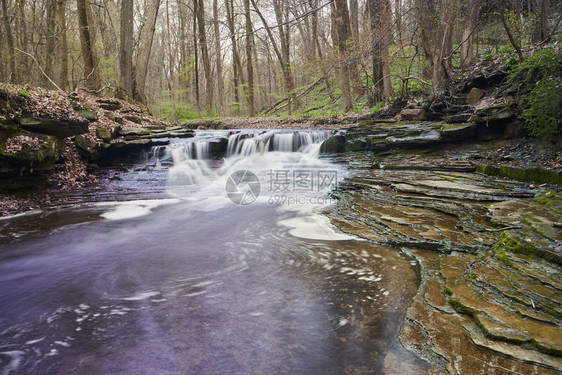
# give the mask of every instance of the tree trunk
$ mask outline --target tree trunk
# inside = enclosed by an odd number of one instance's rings
[[[57,0],[49,0],[47,7],[47,34],[46,38],[47,42],[45,60],[45,72],[48,77],[52,79],[54,78],[53,65],[53,60],[55,52],[56,36],[57,32],[56,28]],[[50,87],[51,86],[48,80],[43,76],[42,85],[46,87]]]
[[[10,75],[9,79],[13,82],[17,82],[17,74],[15,60],[15,51],[14,40],[10,23],[8,16],[7,4],[7,0],[2,0],[2,7],[3,19],[5,31],[6,38],[8,46],[8,56],[7,56],[9,63]]]
[[[119,88],[122,92],[124,98],[132,98],[133,94],[132,87],[133,76],[132,69],[133,38],[134,28],[133,22],[134,16],[134,4],[133,0],[122,0],[121,5],[121,13],[120,36],[119,65]]]
[[[143,103],[146,103],[145,87],[149,61],[151,52],[156,22],[157,17],[160,5],[160,0],[149,0],[143,27],[140,34],[139,49],[135,69],[136,73],[135,78],[136,87],[135,88],[135,99]]]
[[[285,21],[282,14],[282,10],[278,0],[274,0],[274,9],[278,26],[279,36],[281,43],[281,47],[280,49],[266,19],[257,6],[255,0],[251,0],[256,12],[264,25],[270,40],[272,46],[281,66],[284,78],[288,104],[288,111],[290,116],[292,113],[292,99],[294,87],[294,81],[291,70],[289,56],[289,37],[288,32],[283,25]]]
[[[434,0],[417,0],[417,7],[419,20],[420,42],[425,60],[425,65],[423,69],[423,78],[429,79],[432,78],[434,67],[434,53],[431,46],[432,44],[432,32],[436,27],[434,20],[437,15]]]
[[[381,55],[383,71],[383,89],[385,102],[386,101],[390,100],[394,93],[392,88],[390,59],[388,50],[392,40],[392,12],[389,0],[382,0],[382,6],[381,35]]]
[[[101,84],[97,59],[95,51],[95,42],[91,25],[91,20],[88,16],[88,8],[89,4],[84,0],[77,0],[78,19],[80,31],[81,50],[84,63],[86,82],[88,89],[93,90],[98,90]]]
[[[69,52],[68,49],[67,32],[66,13],[66,0],[59,0],[57,9],[58,15],[59,25],[61,32],[60,59],[59,83],[59,87],[64,90],[67,90],[69,86],[68,77],[68,56]]]
[[[236,114],[240,114],[240,106],[241,102],[240,93],[240,85],[244,85],[245,81],[244,75],[242,67],[241,60],[238,48],[237,40],[235,32],[235,21],[233,9],[233,0],[225,0],[226,9],[227,15],[227,23],[229,30],[231,41],[232,46],[233,62],[233,77],[234,93],[236,105]]]
[[[538,9],[538,13],[537,18],[538,18],[538,22],[536,30],[533,36],[533,42],[538,43],[544,42],[548,38],[549,34],[548,27],[548,16],[547,12],[549,3],[548,0],[537,0]]]
[[[347,60],[347,45],[351,35],[349,13],[346,0],[335,0],[333,9],[335,12],[335,21],[337,37],[337,45],[340,56],[340,68],[339,75],[340,87],[342,94],[342,108],[344,112],[348,112],[352,107],[352,101],[350,83],[350,74],[349,63]]]
[[[509,40],[512,45],[518,54],[520,61],[524,59],[520,43],[516,40],[510,27],[506,20],[504,7],[503,6],[503,1],[501,0],[497,0],[497,4],[499,11],[501,20]]]
[[[359,12],[358,1],[356,0],[350,0],[351,23],[352,32],[353,36],[353,40],[356,47],[359,43]]]
[[[213,0],[213,19],[214,23],[215,43],[215,52],[217,76],[217,87],[218,99],[219,115],[224,118],[225,112],[224,84],[223,75],[222,62],[221,41],[220,30],[219,26],[218,5],[217,0]]]
[[[462,43],[461,47],[460,54],[461,67],[465,68],[470,66],[474,59],[474,53],[473,48],[474,42],[473,33],[477,23],[479,14],[481,8],[479,0],[469,0],[466,11],[464,23],[464,29],[462,37]]]
[[[381,30],[382,8],[379,0],[369,0],[369,9],[371,25],[371,29],[373,44],[373,58],[372,65],[373,73],[373,102],[376,103],[381,102],[384,98],[384,74],[383,69],[382,48],[383,50],[382,41],[380,35]]]
[[[174,69],[173,71],[174,61],[172,51],[172,43],[170,29],[169,4],[170,1],[166,0],[166,19],[167,41],[168,53],[169,75],[169,80],[168,78],[169,84],[170,94],[172,103],[173,117],[173,123],[177,124],[178,121],[176,107],[176,102],[174,88]]]
[[[199,64],[198,52],[197,17],[198,0],[193,0],[193,34],[194,56],[194,81],[196,101],[196,106],[198,118],[201,118],[200,95],[199,84]]]
[[[250,11],[250,0],[244,0],[245,14],[246,38],[247,79],[247,96],[249,111],[249,116],[252,117],[255,115],[254,100],[254,90],[252,52],[252,27]]]
[[[213,109],[213,80],[211,68],[211,64],[208,51],[207,41],[206,34],[205,19],[204,0],[198,0],[197,13],[197,17],[199,40],[202,55],[203,65],[205,77],[206,105],[209,116]]]
[[[451,59],[452,47],[452,40],[454,29],[454,25],[456,14],[457,0],[442,0],[441,12],[439,27],[437,33],[433,67],[433,86],[434,94],[442,90],[446,80],[452,75],[452,63]]]

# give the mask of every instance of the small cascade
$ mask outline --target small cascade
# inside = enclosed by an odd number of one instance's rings
[[[171,164],[176,165],[188,160],[206,160],[221,154],[226,158],[235,157],[241,157],[270,152],[305,152],[310,145],[318,145],[330,136],[330,132],[324,131],[295,131],[279,130],[267,131],[245,130],[234,133],[230,131],[213,131],[197,132],[196,137],[186,140],[171,140],[171,144],[164,146],[157,146],[152,149],[150,157],[160,164]],[[217,145],[222,141],[226,141],[227,137],[226,147],[221,150]]]
[[[308,146],[315,144],[319,144],[329,137],[330,133],[323,131],[314,132],[312,131],[270,131],[259,134],[253,133],[245,133],[241,132],[233,135],[229,138],[226,155],[227,157],[234,156],[248,156],[255,153],[274,152],[295,152],[302,151]]]

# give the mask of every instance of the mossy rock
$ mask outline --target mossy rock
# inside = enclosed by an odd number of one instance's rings
[[[83,135],[79,135],[75,137],[75,142],[77,146],[78,151],[90,161],[97,161],[100,157],[100,149],[96,143],[87,139]]]
[[[102,109],[110,111],[120,110],[123,106],[120,102],[116,100],[106,99],[98,99],[96,101]]]
[[[14,172],[23,173],[33,173],[37,171],[51,170],[54,166],[55,162],[59,160],[63,148],[63,144],[59,138],[51,135],[47,135],[35,134],[24,130],[2,127],[0,130],[0,173],[10,173]],[[14,138],[19,136],[28,137],[28,139],[38,141],[37,147],[33,149],[23,146],[20,150],[14,151],[7,150],[6,143],[9,139]]]
[[[112,132],[106,128],[102,126],[100,126],[96,128],[96,133],[97,137],[105,142],[109,142],[113,137],[112,136]]]
[[[88,128],[89,122],[84,120],[68,119],[59,119],[55,120],[51,119],[28,116],[24,116],[18,120],[21,127],[22,128],[31,132],[52,135],[62,138],[83,134],[88,132]]]
[[[124,129],[120,128],[119,131],[119,135],[124,136],[131,136],[129,137],[142,136],[151,135],[152,131],[148,129],[144,128],[140,128]]]
[[[74,109],[76,113],[83,117],[87,120],[91,122],[94,122],[98,120],[98,117],[97,112],[95,109],[88,107],[75,107]]]
[[[142,124],[142,119],[140,117],[131,115],[127,115],[123,117],[129,121],[139,124]]]
[[[371,143],[371,140],[367,137],[350,137],[352,138],[348,138],[345,142],[345,152],[363,151],[367,149]]]
[[[465,123],[466,124],[444,125],[439,131],[444,140],[468,140],[474,138],[476,135],[477,127],[475,124]]]
[[[519,168],[508,166],[503,166],[497,167],[489,165],[477,165],[477,171],[489,175],[501,177],[505,177],[520,181],[528,182],[545,183],[560,185],[562,185],[562,173],[557,171],[533,167],[535,168]]]

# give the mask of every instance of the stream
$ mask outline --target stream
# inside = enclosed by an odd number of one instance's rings
[[[0,220],[0,374],[87,374],[340,374],[425,373],[428,365],[402,346],[397,337],[406,311],[419,285],[419,265],[401,252],[338,232],[325,215],[335,202],[331,194],[341,180],[353,173],[345,162],[319,155],[320,144],[330,133],[319,131],[198,131],[195,138],[171,140],[168,146],[157,146],[132,165],[117,173],[108,170],[106,190],[70,196],[68,204]],[[228,142],[226,156],[218,158],[213,155],[213,143]]]

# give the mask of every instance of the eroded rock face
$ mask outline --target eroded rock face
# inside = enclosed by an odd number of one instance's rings
[[[44,173],[53,170],[55,163],[59,160],[63,147],[61,140],[54,136],[31,133],[24,130],[18,129],[8,126],[0,125],[0,189],[12,190],[22,188],[37,187],[44,182]]]
[[[85,120],[71,119],[60,119],[54,120],[45,118],[31,117],[23,117],[19,119],[20,128],[36,133],[52,135],[62,139],[63,138],[86,133],[88,132],[88,126],[89,122]]]
[[[472,173],[461,172],[465,166],[462,161],[449,161],[447,165],[431,165],[430,161],[404,155],[400,163],[380,156],[371,171],[364,171],[340,185],[339,201],[331,220],[342,230],[374,242],[395,247],[415,257],[421,264],[422,282],[418,293],[408,311],[401,332],[401,342],[433,365],[432,373],[471,374],[504,372],[553,374],[562,371],[562,288],[561,272],[562,254],[562,231],[556,224],[562,211],[562,196],[555,192],[537,193],[521,183],[507,182]]]
[[[400,113],[400,117],[402,121],[420,121],[424,119],[425,117],[425,110],[421,108],[410,108],[412,109],[405,108],[407,109],[403,109]]]
[[[466,102],[466,104],[474,104],[476,103],[483,97],[484,93],[481,89],[474,87],[473,87],[467,95]]]

